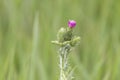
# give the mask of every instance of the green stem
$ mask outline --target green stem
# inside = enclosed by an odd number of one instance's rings
[[[68,72],[66,72],[68,68],[68,55],[71,47],[69,46],[71,45],[66,45],[64,46],[59,49],[59,53],[60,63],[60,80],[67,80],[67,76],[66,73]]]

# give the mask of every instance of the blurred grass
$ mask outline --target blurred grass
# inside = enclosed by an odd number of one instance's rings
[[[119,80],[120,70],[120,21],[120,0],[64,0],[0,0],[0,80],[57,80],[59,75],[58,62],[57,50],[56,46],[53,45],[49,42],[56,39],[56,34],[59,28],[63,26],[67,26],[67,22],[69,19],[73,19],[77,21],[77,26],[75,30],[76,34],[81,36],[81,45],[74,49],[71,55],[71,59],[70,60],[71,66],[75,66],[77,67],[74,73],[76,80]]]

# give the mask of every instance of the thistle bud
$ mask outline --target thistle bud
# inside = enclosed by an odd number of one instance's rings
[[[69,20],[68,23],[69,28],[74,28],[76,25],[76,21],[72,20]]]
[[[59,42],[63,42],[64,40],[64,36],[66,32],[66,29],[64,28],[62,28],[58,31],[57,38]]]

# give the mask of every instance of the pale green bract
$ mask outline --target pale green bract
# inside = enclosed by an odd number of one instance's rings
[[[73,33],[72,29],[66,28],[61,28],[58,32],[57,36],[57,40],[56,41],[52,41],[52,43],[53,43],[60,46],[65,46],[66,44],[70,44],[71,47],[75,47],[74,46],[80,43],[80,37],[78,36],[73,35]]]

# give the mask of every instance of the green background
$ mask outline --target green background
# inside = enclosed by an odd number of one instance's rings
[[[73,49],[70,56],[69,62],[71,67],[76,67],[74,74],[75,80],[120,80],[120,0],[0,0],[0,80],[58,80],[59,76],[59,66],[58,68],[59,60],[57,52],[58,47],[50,43],[52,40],[56,40],[56,35],[60,27],[67,27],[68,20],[73,19],[71,20],[76,20],[77,24],[76,28],[74,30],[75,34],[81,36],[81,41],[80,45]]]

